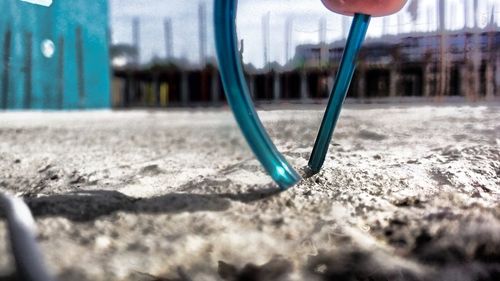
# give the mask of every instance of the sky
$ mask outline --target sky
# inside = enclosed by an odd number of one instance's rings
[[[243,57],[245,63],[251,63],[258,67],[262,67],[264,63],[264,53],[262,27],[262,17],[268,14],[270,18],[270,42],[269,59],[283,64],[286,60],[285,55],[285,22],[292,19],[292,40],[291,57],[295,46],[299,44],[319,42],[319,26],[321,19],[326,20],[326,38],[328,42],[342,38],[347,31],[351,18],[338,15],[327,10],[319,0],[239,0],[237,26],[239,38],[245,41]],[[165,18],[172,19],[174,56],[186,58],[195,64],[199,61],[198,34],[198,3],[205,3],[207,8],[208,41],[207,54],[213,57],[214,51],[212,18],[213,0],[110,0],[112,39],[113,43],[132,43],[132,21],[134,17],[140,18],[141,46],[141,61],[146,62],[153,57],[166,57],[163,24]],[[383,32],[391,34],[401,32],[424,31],[435,30],[437,26],[436,7],[436,0],[413,0],[419,2],[419,12],[417,20],[413,22],[406,8],[397,14],[384,18],[373,18],[367,37],[379,37]],[[447,15],[446,24],[449,29],[461,29],[464,25],[464,3],[469,6],[469,26],[473,25],[472,0],[446,0]],[[493,8],[496,23],[500,23],[500,3],[496,0],[479,0],[478,24],[483,28],[489,20]]]

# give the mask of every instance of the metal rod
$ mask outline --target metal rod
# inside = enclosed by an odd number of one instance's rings
[[[220,68],[220,72],[226,96],[244,136],[255,154],[266,170],[280,187],[284,189],[291,187],[299,181],[300,177],[293,168],[278,151],[267,134],[257,114],[253,105],[248,87],[245,80],[238,50],[236,27],[236,13],[238,1],[232,0],[216,0],[214,6],[215,11],[214,16],[217,56]]]
[[[172,59],[173,55],[173,42],[172,25],[172,21],[169,17],[164,20],[164,34],[166,58],[168,60]]]
[[[5,211],[12,251],[16,266],[17,276],[19,280],[36,281],[53,281],[54,279],[49,273],[44,263],[43,257],[36,241],[36,228],[34,220],[28,207],[21,199],[0,192],[0,206]]]
[[[336,79],[320,129],[308,165],[312,173],[316,173],[320,170],[324,162],[333,133],[337,122],[355,70],[357,57],[362,44],[366,35],[371,16],[363,14],[355,14],[339,69]]]

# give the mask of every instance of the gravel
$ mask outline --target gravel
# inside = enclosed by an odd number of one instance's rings
[[[14,112],[0,114],[0,189],[23,198],[33,212],[38,228],[38,239],[49,269],[61,280],[401,280],[500,280],[500,104],[442,104],[413,106],[385,105],[349,105],[344,109],[323,170],[316,175],[306,177],[304,171],[321,119],[323,108],[315,107],[261,111],[260,116],[278,148],[305,177],[298,185],[281,193],[253,157],[228,110],[200,110],[40,113]],[[9,247],[6,225],[2,218],[0,227],[0,279],[11,280],[15,270]]]

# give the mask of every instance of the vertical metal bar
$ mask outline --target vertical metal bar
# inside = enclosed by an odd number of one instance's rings
[[[169,60],[173,57],[173,45],[172,26],[172,21],[169,17],[164,20],[164,29],[165,45],[166,59]]]
[[[439,18],[440,46],[440,68],[439,83],[438,96],[441,97],[445,96],[447,94],[448,86],[448,60],[448,43],[446,21],[445,1],[438,1]]]
[[[31,32],[25,32],[25,43],[24,66],[24,70],[25,74],[24,81],[24,95],[23,108],[27,109],[31,108],[33,94],[32,96],[32,59],[33,54],[32,50],[33,40],[32,41],[33,36]]]
[[[199,19],[199,47],[200,65],[203,69],[206,63],[207,37],[206,13],[206,5],[204,2],[200,2],[199,5],[198,15]]]
[[[62,36],[59,38],[58,49],[58,57],[57,76],[58,80],[57,81],[57,105],[59,109],[63,109],[64,105],[64,52],[64,39]]]
[[[79,108],[83,108],[85,105],[85,93],[84,66],[84,62],[83,45],[82,30],[80,26],[78,26],[76,30],[76,49],[77,77],[77,81],[78,85],[77,86],[78,90],[79,104],[78,103]]]
[[[2,76],[2,94],[1,105],[3,109],[7,109],[7,105],[8,101],[10,86],[9,82],[10,76],[9,71],[10,73],[10,63],[11,43],[12,33],[10,29],[10,27],[8,27],[6,32],[4,36],[4,48],[3,62],[4,68]]]
[[[136,51],[134,59],[134,64],[138,65],[139,63],[140,65],[141,53],[141,47],[140,42],[141,38],[140,31],[140,18],[136,17],[132,20],[132,33],[133,45]]]
[[[269,72],[269,67],[268,69],[270,58],[269,59],[270,41],[270,12],[268,12],[268,13],[262,16],[261,24],[262,24],[263,47],[264,68],[266,71],[264,72]]]
[[[285,60],[284,65],[288,64],[290,57],[292,43],[293,37],[293,19],[290,17],[289,16],[286,20],[285,27]]]

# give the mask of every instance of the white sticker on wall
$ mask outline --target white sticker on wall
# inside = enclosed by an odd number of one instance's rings
[[[52,40],[46,39],[42,41],[41,45],[41,49],[42,53],[46,58],[50,58],[54,55],[55,49],[55,45]]]
[[[51,5],[53,1],[54,0],[22,0],[20,1],[31,3],[37,5],[39,5],[47,7],[51,6]]]

